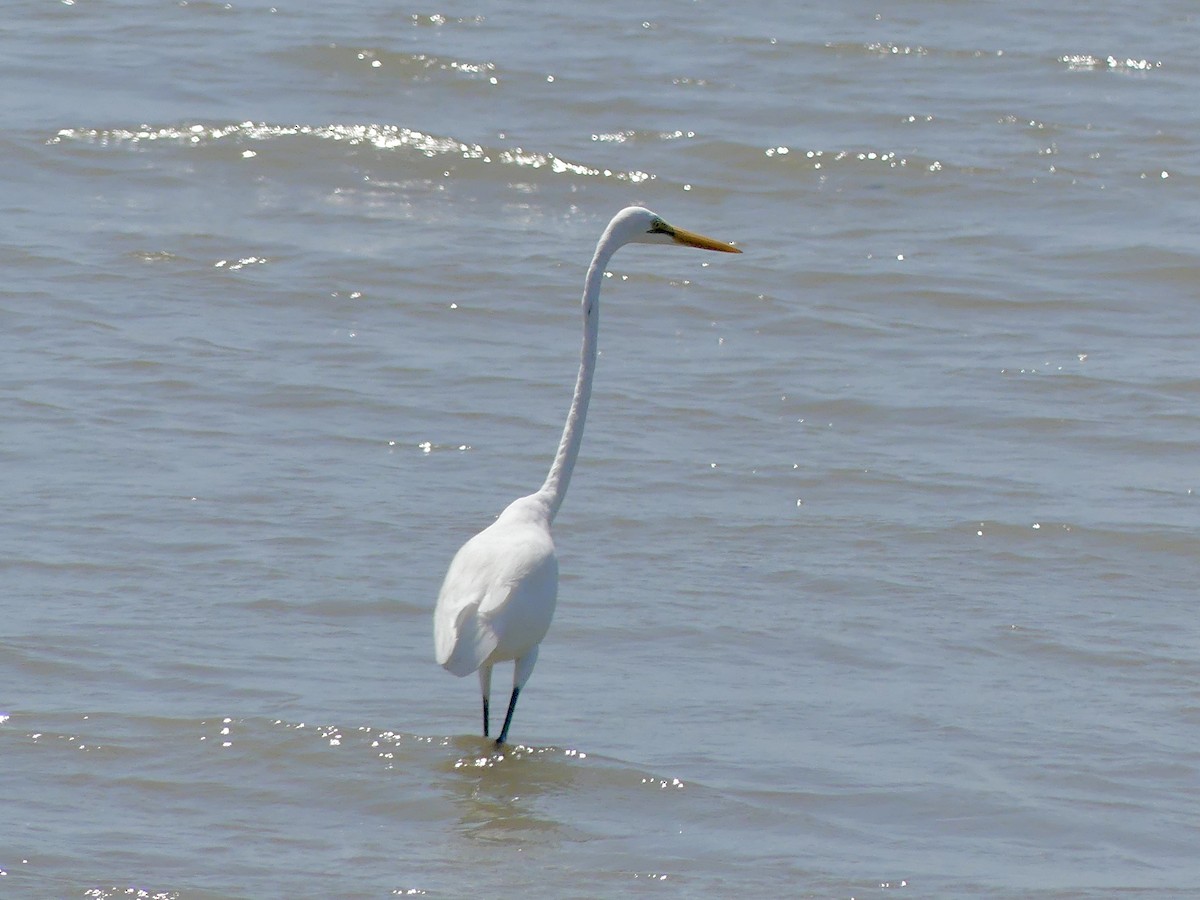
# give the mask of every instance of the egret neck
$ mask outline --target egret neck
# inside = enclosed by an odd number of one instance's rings
[[[554,520],[565,496],[580,448],[590,396],[597,352],[600,290],[607,265],[616,249],[610,235],[607,231],[598,246],[587,273],[582,298],[584,325],[580,367],[570,408],[559,445],[545,482],[535,495],[547,505],[550,522]]]

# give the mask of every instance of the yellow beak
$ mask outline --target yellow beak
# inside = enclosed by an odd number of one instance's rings
[[[742,251],[731,244],[682,229],[671,226],[670,235],[676,243],[692,247],[720,252],[741,253]]]

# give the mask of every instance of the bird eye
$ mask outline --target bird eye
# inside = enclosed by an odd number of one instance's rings
[[[670,229],[664,221],[660,219],[654,220],[648,233],[669,233]]]

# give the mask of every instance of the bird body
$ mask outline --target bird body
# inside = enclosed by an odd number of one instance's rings
[[[492,524],[466,542],[452,559],[436,607],[435,636],[437,662],[459,678],[498,662],[521,659],[540,643],[547,632],[556,606],[558,567],[546,506],[535,494],[512,502]]]
[[[557,602],[558,564],[550,528],[564,498],[581,443],[597,354],[600,288],[605,268],[615,250],[629,242],[676,244],[726,252],[742,252],[731,245],[668,225],[658,215],[637,206],[618,212],[602,235],[587,273],[582,299],[584,326],[580,368],[570,409],[556,455],[542,487],[536,493],[514,500],[493,523],[466,542],[452,560],[437,600],[434,617],[436,662],[460,678],[478,670],[482,697],[484,737],[489,736],[490,685],[493,665],[510,660],[514,662],[513,689],[497,745],[505,742],[519,693],[534,668],[540,643],[548,631]]]

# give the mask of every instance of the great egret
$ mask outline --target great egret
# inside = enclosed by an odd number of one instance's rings
[[[548,631],[556,604],[559,569],[550,528],[564,498],[580,447],[596,362],[600,288],[605,269],[615,251],[627,243],[676,244],[721,252],[741,253],[735,246],[671,226],[647,208],[631,207],[620,211],[610,222],[599,241],[586,276],[582,300],[584,324],[581,362],[572,401],[558,449],[545,481],[538,491],[509,503],[496,521],[466,542],[453,558],[438,596],[434,617],[436,661],[459,678],[478,670],[482,699],[484,737],[489,737],[489,700],[493,666],[500,662],[514,660],[513,687],[497,746],[505,742],[520,691],[534,668],[540,643]]]

